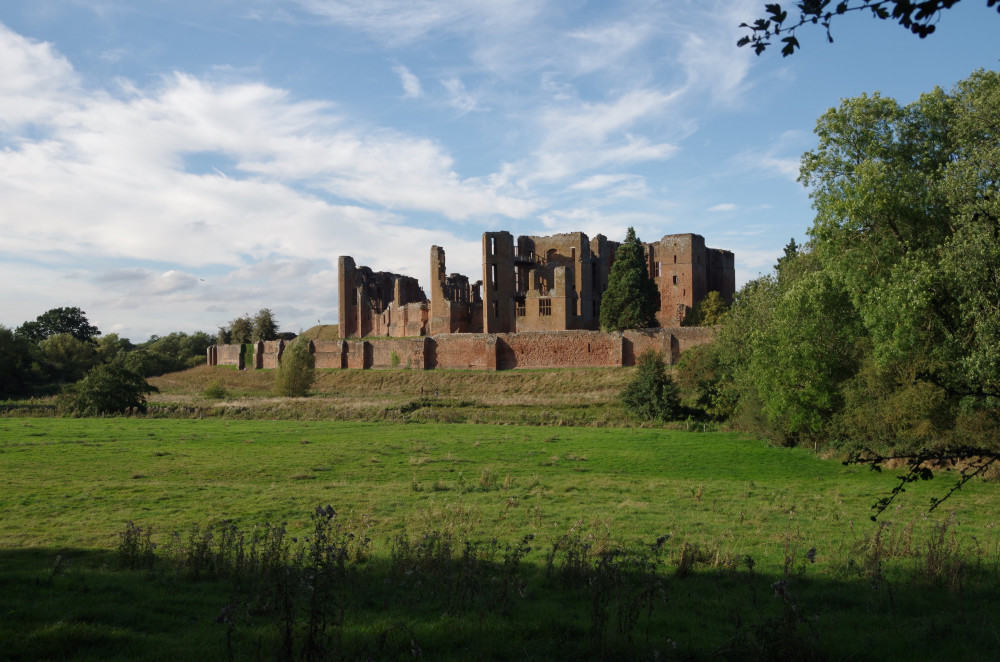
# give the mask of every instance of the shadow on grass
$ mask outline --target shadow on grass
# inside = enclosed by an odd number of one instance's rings
[[[965,559],[938,575],[891,568],[889,561],[870,554],[836,568],[805,558],[778,574],[756,572],[752,558],[726,560],[688,544],[672,559],[663,554],[662,540],[643,548],[595,552],[585,536],[564,536],[536,562],[525,562],[530,537],[512,541],[460,541],[436,532],[394,538],[387,556],[370,556],[366,540],[320,525],[308,540],[283,539],[280,528],[271,528],[253,553],[222,533],[193,535],[150,557],[84,550],[0,550],[0,659],[129,660],[491,659],[572,660],[669,659],[776,660],[895,659],[904,649],[910,659],[984,660],[998,645],[996,608],[1000,593],[997,569]]]

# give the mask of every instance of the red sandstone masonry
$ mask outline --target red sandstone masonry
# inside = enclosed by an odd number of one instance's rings
[[[283,340],[265,341],[257,344],[260,360],[260,364],[263,369],[277,369],[279,365],[281,356],[285,348],[285,342]]]
[[[519,368],[610,367],[635,365],[638,356],[649,349],[661,353],[667,362],[673,365],[685,349],[714,341],[715,329],[711,327],[675,327],[628,331],[621,334],[595,331],[568,331],[489,334],[446,334],[416,338],[375,338],[364,340],[330,341],[312,341],[309,346],[314,355],[316,367],[322,369],[352,368],[357,369],[381,368],[505,370]],[[275,341],[258,344],[254,364],[268,368],[277,367],[284,342]],[[207,355],[209,362],[215,360],[217,365],[239,365],[240,345],[218,345],[211,348]],[[394,367],[393,352],[399,360]]]
[[[714,341],[716,331],[715,327],[679,327],[679,328],[670,329],[674,337],[674,342],[671,347],[670,363],[676,363],[683,352],[692,347],[710,343]]]
[[[496,370],[497,365],[496,348],[496,341],[487,334],[443,334],[429,338],[427,368]]]
[[[561,332],[527,332],[498,335],[497,369],[527,368],[574,367],[613,367],[622,365],[622,343],[621,336],[593,331],[565,331]]]
[[[242,346],[237,344],[228,344],[226,345],[216,345],[217,350],[216,355],[217,365],[230,365],[239,366]]]
[[[361,369],[370,367],[370,363],[366,363],[366,348],[367,342],[356,340],[354,341],[346,341],[343,343],[344,349],[344,360],[342,365],[347,368]]]
[[[660,353],[668,364],[674,363],[672,348],[673,340],[672,329],[644,329],[642,330],[630,330],[623,332],[622,337],[623,348],[621,365],[628,366],[636,365],[638,357],[643,353],[650,350]]]
[[[400,368],[425,369],[425,348],[426,340],[424,336],[416,339],[383,338],[372,339],[368,344],[371,349],[371,363],[369,367],[378,369],[391,368]],[[393,353],[396,357],[396,365],[393,365]]]
[[[344,344],[343,341],[329,341],[315,340],[310,342],[310,350],[313,354],[314,358],[314,366],[318,369],[339,369],[343,367]]]

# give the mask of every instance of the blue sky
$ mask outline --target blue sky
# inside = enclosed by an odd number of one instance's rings
[[[1000,15],[982,0],[968,0],[943,13],[936,34],[922,41],[893,24],[860,15],[841,17],[830,45],[819,28],[799,33],[804,49],[790,58],[738,49],[739,23],[762,15],[763,1],[364,0],[5,0],[0,5],[0,278],[4,283],[0,324],[13,327],[53,307],[80,306],[100,329],[139,341],[174,331],[209,331],[245,312],[271,307],[286,331],[337,321],[336,256],[353,255],[359,264],[415,276],[427,287],[430,245],[445,247],[449,269],[481,279],[480,238],[483,231],[510,230],[514,235],[581,231],[620,240],[631,225],[646,242],[679,231],[700,233],[709,245],[734,251],[739,284],[769,270],[791,236],[802,242],[813,217],[807,192],[796,180],[799,155],[813,146],[816,117],[843,98],[878,91],[907,103],[937,85],[947,88],[976,69],[1000,67]]]

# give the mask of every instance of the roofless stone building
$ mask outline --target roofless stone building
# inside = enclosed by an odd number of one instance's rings
[[[482,241],[483,279],[473,282],[466,275],[446,273],[445,251],[436,245],[430,248],[431,299],[412,277],[358,267],[351,257],[343,256],[338,259],[339,291],[339,332],[342,339],[372,336],[406,337],[461,333],[515,333],[529,331],[598,330],[600,305],[618,244],[599,234],[592,240],[581,232],[542,236],[513,236],[507,231],[484,233]],[[662,300],[657,318],[661,327],[677,327],[707,292],[716,291],[729,303],[735,291],[734,253],[705,246],[704,237],[696,234],[673,234],[644,245],[649,273],[656,283]]]
[[[319,369],[459,369],[500,370],[527,368],[633,366],[643,351],[659,352],[671,364],[689,347],[713,341],[713,327],[679,327],[685,316],[709,291],[718,291],[728,303],[735,290],[734,258],[732,252],[705,247],[704,238],[696,234],[668,235],[644,246],[648,269],[660,292],[659,328],[609,333],[599,332],[600,305],[619,243],[600,235],[591,240],[582,232],[514,238],[509,232],[487,232],[482,239],[483,279],[472,282],[465,274],[447,274],[444,249],[433,245],[430,252],[430,299],[414,277],[374,271],[345,256],[339,258],[339,341],[310,340],[309,348]],[[214,345],[207,349],[207,363],[251,369],[276,368],[280,363],[285,340],[247,345]]]

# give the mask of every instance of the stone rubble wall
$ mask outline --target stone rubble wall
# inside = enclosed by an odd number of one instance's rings
[[[415,338],[380,338],[332,341],[312,341],[309,346],[314,355],[316,368],[339,369],[343,367],[357,369],[436,369],[506,370],[520,368],[603,367],[633,366],[644,351],[652,350],[660,353],[668,364],[675,363],[685,349],[714,341],[715,330],[711,327],[674,327],[610,333],[595,331],[566,331],[487,334],[445,334]],[[253,366],[276,369],[285,345],[283,341],[257,343]],[[217,345],[209,348],[207,355],[209,365],[239,365],[241,345]]]
[[[497,335],[497,369],[569,367],[614,367],[622,365],[622,336],[594,331],[561,331],[557,332],[528,332],[501,334]]]

